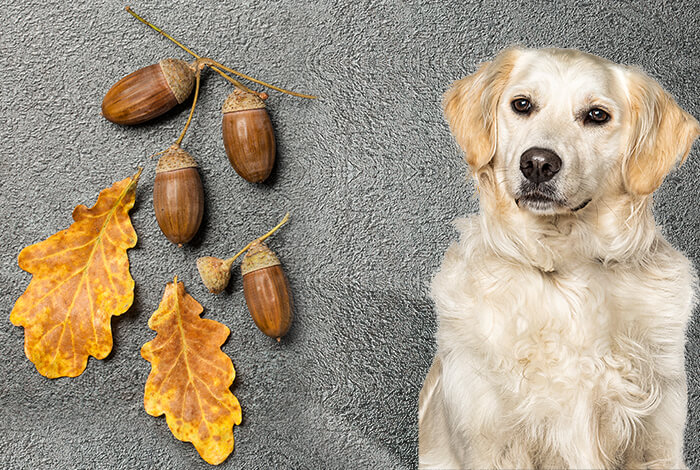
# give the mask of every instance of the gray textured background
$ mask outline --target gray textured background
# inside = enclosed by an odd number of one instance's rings
[[[243,424],[235,429],[236,448],[221,468],[400,468],[416,466],[416,400],[432,356],[435,321],[426,287],[448,243],[456,237],[448,222],[476,209],[472,185],[463,183],[466,168],[441,116],[439,98],[448,85],[509,44],[580,48],[615,61],[640,65],[665,86],[689,112],[700,117],[700,11],[697,1],[641,2],[534,2],[403,2],[399,1],[253,2],[133,2],[132,7],[196,50],[260,78],[323,97],[313,103],[272,92],[268,104],[278,140],[278,163],[268,183],[257,186],[242,181],[227,163],[220,135],[220,106],[231,87],[212,72],[204,74],[202,100],[184,145],[200,162],[207,200],[205,222],[194,244],[178,250],[160,234],[153,213],[151,193],[155,162],[145,158],[174,142],[187,116],[186,104],[151,124],[130,128],[115,126],[98,115],[102,96],[121,76],[166,57],[187,58],[184,53],[130,17],[116,2],[2,1],[0,51],[5,78],[0,84],[1,140],[4,155],[0,160],[0,206],[4,221],[0,235],[0,468],[208,468],[191,445],[175,441],[163,418],[149,417],[142,408],[143,389],[150,367],[138,350],[155,335],[145,324],[162,296],[164,286],[176,273],[205,308],[204,316],[227,324],[232,332],[224,348],[238,370],[233,389],[243,408]],[[94,203],[99,190],[131,174],[138,165],[145,165],[132,217],[140,242],[129,254],[136,287],[134,307],[112,321],[115,349],[105,361],[92,360],[79,378],[50,380],[40,376],[23,354],[23,330],[9,324],[9,311],[31,278],[15,264],[20,249],[70,225],[73,206]],[[271,243],[286,267],[296,300],[296,319],[290,334],[279,345],[259,332],[248,315],[237,274],[228,292],[216,297],[204,291],[193,264],[197,255],[228,255],[272,226],[286,210],[292,211],[293,221]],[[698,263],[700,155],[696,146],[686,165],[668,179],[656,197],[657,214],[670,240]],[[700,469],[700,323],[697,313],[690,327],[687,354],[690,402],[687,435],[689,466]]]

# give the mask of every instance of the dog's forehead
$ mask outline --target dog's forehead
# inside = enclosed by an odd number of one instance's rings
[[[612,95],[614,91],[619,85],[622,68],[618,65],[601,58],[575,50],[563,49],[545,49],[541,50],[525,50],[516,60],[508,81],[511,88],[520,88],[533,91],[542,90],[550,92],[554,90],[567,90],[578,95],[588,95],[595,94]]]

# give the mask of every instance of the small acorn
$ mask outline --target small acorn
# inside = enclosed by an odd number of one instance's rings
[[[182,60],[169,58],[162,60],[158,63],[140,69],[123,78],[113,85],[104,97],[102,104],[102,113],[105,118],[114,123],[124,125],[134,125],[148,121],[165,113],[188,98],[192,91],[195,79],[195,67]]]
[[[253,183],[261,182],[268,178],[274,165],[275,159],[275,140],[273,128],[263,100],[259,96],[236,88],[226,99],[222,109],[223,113],[222,130],[224,146],[230,163],[238,174],[246,180]]]
[[[197,267],[203,282],[207,288],[211,293],[218,294],[224,291],[230,281],[232,260],[224,260],[210,256],[198,258],[196,262]]]
[[[175,144],[168,148],[158,162],[153,190],[153,202],[156,218],[161,230],[170,241],[179,245],[189,242],[195,235],[199,229],[203,217],[204,207],[204,197],[201,179],[197,169],[197,164],[193,157],[179,146]]]
[[[292,307],[292,299],[287,278],[276,255],[263,242],[255,242],[247,252],[241,264],[244,294],[249,311],[258,328],[269,337],[276,338],[278,342],[289,330],[293,318]]]

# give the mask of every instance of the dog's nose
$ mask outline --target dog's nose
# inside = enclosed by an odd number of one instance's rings
[[[554,152],[547,149],[534,147],[525,151],[522,155],[520,161],[520,170],[527,179],[536,184],[551,180],[560,170],[562,162],[559,156]]]

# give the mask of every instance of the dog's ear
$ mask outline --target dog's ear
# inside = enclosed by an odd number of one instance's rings
[[[474,74],[454,82],[444,96],[443,105],[444,113],[450,128],[457,142],[465,153],[467,162],[474,173],[490,162],[496,152],[496,113],[500,98],[516,59],[520,52],[518,48],[509,48],[498,54],[493,61],[482,64]]]
[[[700,134],[700,126],[695,118],[680,108],[673,98],[657,83],[641,71],[629,68],[627,76],[631,123],[631,130],[629,147],[622,167],[625,186],[630,193],[641,196],[652,194],[661,184],[664,178],[676,163],[682,163],[687,157],[694,141]]]

